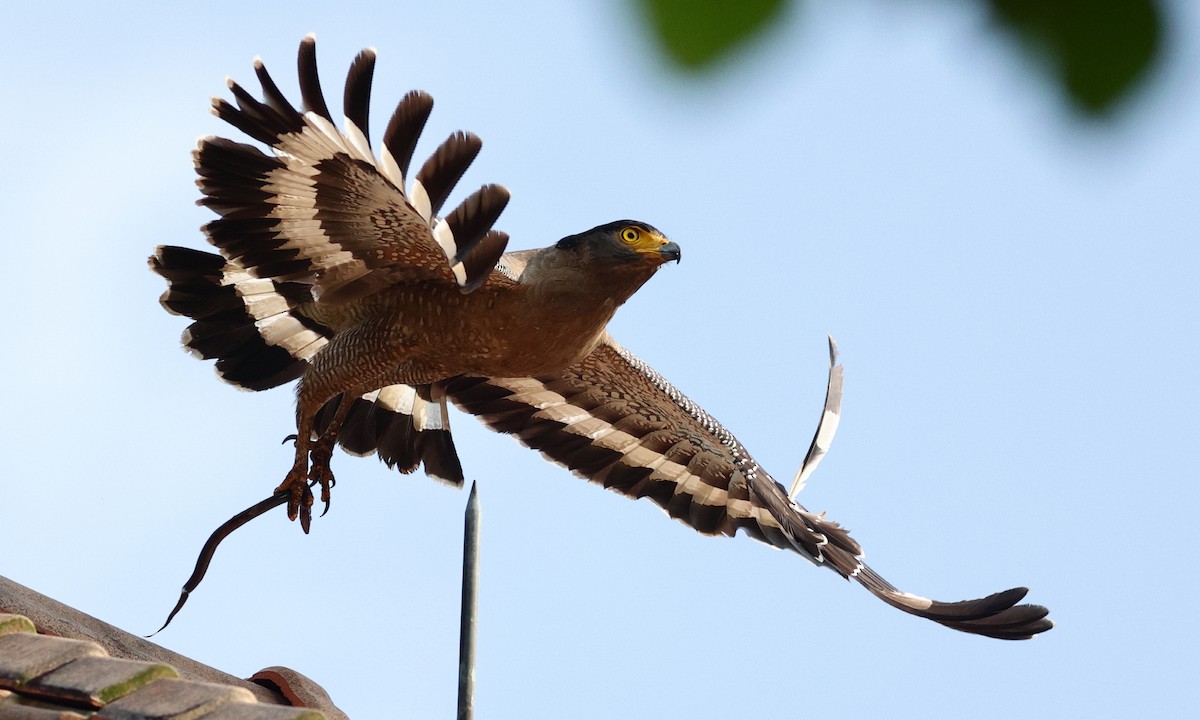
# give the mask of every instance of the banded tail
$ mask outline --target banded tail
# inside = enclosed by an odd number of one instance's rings
[[[159,301],[168,312],[193,319],[181,338],[186,350],[200,359],[216,360],[216,371],[221,379],[237,387],[253,391],[266,390],[298,379],[308,362],[328,341],[334,331],[305,315],[302,308],[312,301],[311,285],[252,277],[244,268],[213,253],[166,245],[158,247],[148,261],[152,270],[166,279],[169,285]],[[376,453],[386,465],[408,474],[422,465],[429,476],[458,487],[464,479],[449,427],[446,397],[431,386],[392,385],[356,398],[337,441],[347,453],[364,456]],[[340,395],[324,407],[317,419],[317,431],[321,432],[341,400]]]

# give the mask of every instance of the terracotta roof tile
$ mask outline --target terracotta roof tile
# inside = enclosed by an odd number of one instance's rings
[[[258,672],[251,682],[231,676],[131,635],[0,577],[0,607],[10,612],[0,611],[0,720],[322,720],[347,720],[319,685],[298,672],[277,666]]]
[[[251,676],[250,680],[260,685],[272,687],[281,693],[287,703],[293,706],[319,709],[336,708],[332,700],[321,686],[297,671],[284,667],[274,666],[263,669]],[[331,720],[339,720],[331,712]],[[340,720],[346,720],[343,716]]]

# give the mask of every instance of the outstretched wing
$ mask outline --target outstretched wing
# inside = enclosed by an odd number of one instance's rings
[[[405,279],[442,279],[470,292],[486,280],[505,247],[508,236],[492,229],[510,195],[499,185],[484,185],[443,218],[437,217],[442,205],[480,150],[481,141],[470,133],[454,132],[421,167],[406,193],[406,178],[415,146],[433,106],[430,95],[411,91],[400,101],[385,132],[383,152],[377,159],[369,142],[368,117],[375,53],[364,49],[350,67],[344,95],[345,131],[336,129],[319,85],[314,37],[308,35],[301,44],[298,61],[303,112],[291,106],[258,58],[255,67],[264,98],[258,101],[233,80],[228,83],[237,104],[214,98],[213,113],[274,150],[267,155],[254,146],[216,137],[204,137],[193,154],[205,205],[222,216],[204,226],[208,238],[225,256],[260,277],[311,284],[318,303],[346,303]]]
[[[632,498],[649,498],[671,515],[703,533],[732,536],[741,529],[754,538],[797,553],[858,582],[886,602],[902,610],[966,632],[1008,639],[1024,639],[1051,627],[1045,607],[1017,604],[1027,591],[1019,588],[963,603],[942,603],[899,591],[863,563],[862,550],[845,529],[789,499],[785,490],[764,471],[730,432],[647,365],[607,337],[585,360],[561,372],[535,378],[456,378],[445,385],[450,400],[497,431],[507,433],[587,479]]]

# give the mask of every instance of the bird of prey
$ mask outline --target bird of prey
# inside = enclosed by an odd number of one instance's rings
[[[898,590],[864,563],[862,548],[840,525],[797,504],[720,423],[610,336],[605,327],[618,309],[667,262],[680,260],[680,247],[646,222],[612,221],[537,250],[505,252],[508,236],[492,227],[509,199],[503,187],[485,184],[443,217],[441,207],[482,146],[477,136],[454,132],[413,175],[408,172],[414,149],[433,104],[428,94],[412,91],[397,104],[377,155],[369,142],[368,113],[375,54],[365,49],[352,63],[344,90],[344,127],[339,131],[322,95],[316,67],[315,39],[309,35],[299,45],[300,110],[291,105],[256,58],[262,101],[230,80],[234,102],[214,98],[212,112],[270,149],[216,137],[203,137],[194,153],[201,201],[218,215],[203,230],[219,254],[171,246],[158,247],[149,264],[170,284],[160,301],[168,311],[192,318],[182,343],[199,358],[214,359],[220,378],[241,388],[260,391],[298,379],[295,462],[276,492],[287,496],[290,516],[308,528],[315,484],[327,505],[333,480],[329,460],[336,444],[355,456],[376,453],[388,466],[460,485],[464,475],[449,431],[448,401],[585,478],[631,498],[648,498],[672,516],[704,534],[732,536],[739,531],[854,580],[889,605],[960,631],[1004,639],[1025,639],[1052,627],[1044,607],[1019,603],[1028,591],[1020,587],[963,602],[940,602]]]

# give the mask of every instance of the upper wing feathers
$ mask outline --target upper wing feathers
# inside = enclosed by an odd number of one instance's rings
[[[474,136],[460,132],[441,145],[417,176],[411,196],[404,191],[405,174],[433,101],[424,93],[410,93],[399,103],[386,132],[383,155],[376,159],[370,146],[368,121],[375,52],[366,50],[359,54],[349,70],[344,95],[345,127],[339,132],[330,117],[316,70],[315,41],[310,35],[301,45],[298,61],[304,113],[293,108],[258,59],[254,67],[264,93],[261,102],[232,80],[229,84],[235,102],[214,98],[213,112],[254,139],[269,145],[274,152],[267,155],[252,146],[212,137],[203,139],[194,154],[204,204],[222,216],[204,227],[209,239],[226,257],[261,277],[310,283],[318,303],[348,302],[400,281],[418,279],[454,282],[466,290],[479,286],[490,271],[472,251],[488,233],[507,201],[507,191],[492,184],[469,198],[452,213],[456,220],[452,226],[436,216],[453,188],[479,151],[480,141]],[[482,256],[499,257],[490,244]]]
[[[761,540],[796,551],[819,563],[823,560],[822,548],[833,536],[856,552],[857,547],[839,527],[793,504],[731,434],[703,410],[637,358],[608,338],[585,359],[560,373],[536,378],[458,378],[448,384],[447,392],[458,407],[477,416],[494,429],[511,434],[577,474],[633,498],[648,497],[673,516],[703,533],[733,535],[740,529]]]
[[[730,432],[651,368],[607,337],[586,359],[561,372],[534,378],[457,377],[445,385],[451,401],[495,430],[507,433],[585,478],[633,498],[648,497],[671,515],[703,533],[733,535],[740,529],[755,538],[798,553],[860,583],[879,598],[901,610],[965,632],[1007,639],[1027,638],[1052,627],[1042,606],[1017,604],[1026,593],[1022,587],[971,601],[944,603],[899,591],[862,562],[862,549],[843,527],[799,505],[759,466]]]

